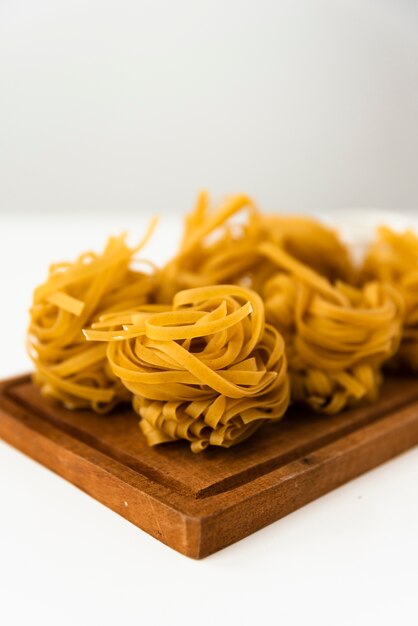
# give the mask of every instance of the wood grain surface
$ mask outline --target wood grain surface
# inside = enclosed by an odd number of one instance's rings
[[[69,411],[42,397],[28,375],[0,382],[0,437],[26,454],[46,466],[156,538],[180,552],[194,558],[202,558],[254,532],[418,443],[418,385],[415,378],[394,378],[386,380],[379,402],[346,411],[334,417],[316,415],[304,409],[291,409],[282,422],[265,426],[248,441],[230,450],[210,449],[198,455],[191,453],[188,444],[182,441],[149,449],[137,425],[138,418],[128,406],[107,416],[100,416],[88,411]]]

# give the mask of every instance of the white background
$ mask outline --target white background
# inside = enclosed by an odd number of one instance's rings
[[[32,288],[43,279],[52,260],[70,259],[86,248],[100,249],[107,235],[127,229],[138,239],[149,214],[189,210],[196,191],[205,186],[217,196],[240,190],[250,193],[266,209],[304,210],[357,206],[416,209],[418,205],[418,5],[415,0],[171,1],[117,0],[0,0],[0,326],[4,329],[0,349],[0,379],[30,368],[23,345]],[[361,626],[417,623],[416,586],[418,567],[418,458],[416,449],[339,489],[252,536],[198,563],[178,555],[45,469],[0,442],[0,625],[144,624],[260,624]],[[175,246],[179,223],[175,215],[166,218],[146,254],[161,261]],[[355,233],[363,228],[365,214],[357,212]],[[354,220],[354,213],[345,213],[345,223]]]
[[[204,186],[217,195],[244,190],[267,209],[296,209],[365,206],[396,209],[418,207],[418,2],[412,0],[125,0],[0,0],[0,211],[110,211],[127,209],[137,212],[187,210],[197,190]]]

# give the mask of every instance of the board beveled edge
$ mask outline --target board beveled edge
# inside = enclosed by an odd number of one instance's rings
[[[209,555],[243,538],[395,456],[418,444],[418,400],[311,453],[233,490],[206,498],[203,502],[173,492],[115,461],[102,453],[33,415],[5,396],[4,388],[28,377],[23,375],[0,383],[0,437],[19,450],[63,477],[143,530],[184,555],[198,559]]]

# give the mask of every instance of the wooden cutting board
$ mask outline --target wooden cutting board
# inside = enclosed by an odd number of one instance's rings
[[[211,449],[197,455],[193,454],[186,443],[178,442],[153,448],[148,447],[137,425],[138,419],[129,406],[102,417],[86,411],[69,411],[43,398],[27,375],[0,383],[0,437],[26,454],[46,466],[156,538],[180,552],[194,558],[202,558],[254,532],[418,443],[418,384],[416,378],[387,379],[378,403],[346,411],[334,417],[316,415],[304,409],[291,409],[282,422],[264,426],[252,439],[231,450]]]

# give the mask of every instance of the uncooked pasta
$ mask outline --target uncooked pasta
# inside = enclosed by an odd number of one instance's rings
[[[197,453],[209,445],[229,447],[246,439],[267,421],[276,421],[283,416],[289,403],[289,388],[283,339],[276,329],[265,323],[263,302],[255,292],[233,285],[217,285],[177,292],[170,307],[150,307],[131,313],[130,323],[105,316],[84,333],[89,340],[109,340],[108,359],[113,372],[133,395],[133,407],[141,415],[140,427],[150,445],[181,439],[190,441],[192,450]],[[106,325],[111,326],[113,330],[103,330]]]
[[[261,293],[266,280],[275,273],[275,267],[259,252],[259,244],[271,242],[330,279],[352,280],[354,272],[348,252],[335,233],[314,219],[297,216],[281,216],[264,214],[259,211],[251,199],[244,195],[233,196],[213,211],[210,206],[208,195],[204,192],[199,195],[194,212],[187,217],[181,244],[177,255],[166,264],[161,273],[159,300],[168,303],[178,289],[229,282],[250,287]]]
[[[381,365],[395,354],[399,346],[402,331],[403,313],[403,302],[397,291],[389,284],[374,282],[366,283],[360,290],[337,280],[335,285],[272,244],[266,243],[260,247],[261,252],[277,265],[278,273],[266,283],[264,295],[266,304],[267,319],[283,333],[286,343],[293,401],[306,403],[316,411],[332,414],[340,412],[345,406],[354,404],[362,400],[373,400],[377,399],[381,378]]]
[[[59,401],[68,408],[90,408],[99,412],[107,412],[119,402],[129,400],[131,396],[112,372],[106,359],[106,346],[87,344],[81,329],[91,324],[99,314],[132,307],[148,301],[149,295],[153,288],[153,270],[149,273],[131,270],[131,265],[134,255],[146,242],[152,232],[153,224],[141,244],[132,249],[126,244],[124,235],[110,238],[102,254],[90,252],[83,254],[73,263],[62,263],[51,265],[47,281],[35,289],[28,333],[28,350],[35,366],[34,380],[40,387],[43,394]]]
[[[375,278],[389,283],[395,286],[405,301],[405,318],[401,346],[395,357],[393,365],[407,368],[414,371],[418,371],[418,236],[411,231],[397,233],[385,227],[380,227],[377,239],[371,246],[366,257],[363,268],[363,274],[365,279]]]
[[[211,211],[208,195],[203,191],[199,196],[194,212],[186,218],[183,236],[178,254],[162,268],[158,298],[160,302],[170,302],[177,291],[182,289],[226,283],[239,283],[242,276],[253,270],[259,256],[253,250],[258,240],[258,212],[252,200],[244,195],[237,195],[226,200],[216,211]],[[249,214],[247,219],[240,223],[231,219],[245,211]]]
[[[147,269],[133,270],[132,260],[151,234],[152,225],[140,245],[130,249],[123,236],[110,238],[103,254],[85,253],[73,263],[53,264],[46,282],[35,289],[28,338],[28,348],[35,365],[34,379],[43,394],[70,408],[107,412],[119,403],[130,401],[139,418],[140,428],[150,446],[186,439],[195,453],[213,445],[228,448],[250,437],[261,425],[280,421],[290,403],[305,405],[308,410],[332,415],[361,402],[377,400],[386,363],[418,372],[418,237],[410,231],[399,235],[382,227],[360,270],[354,268],[350,254],[336,232],[310,217],[263,214],[248,196],[235,194],[214,210],[205,191],[186,220],[178,251],[161,269],[146,261]]]

